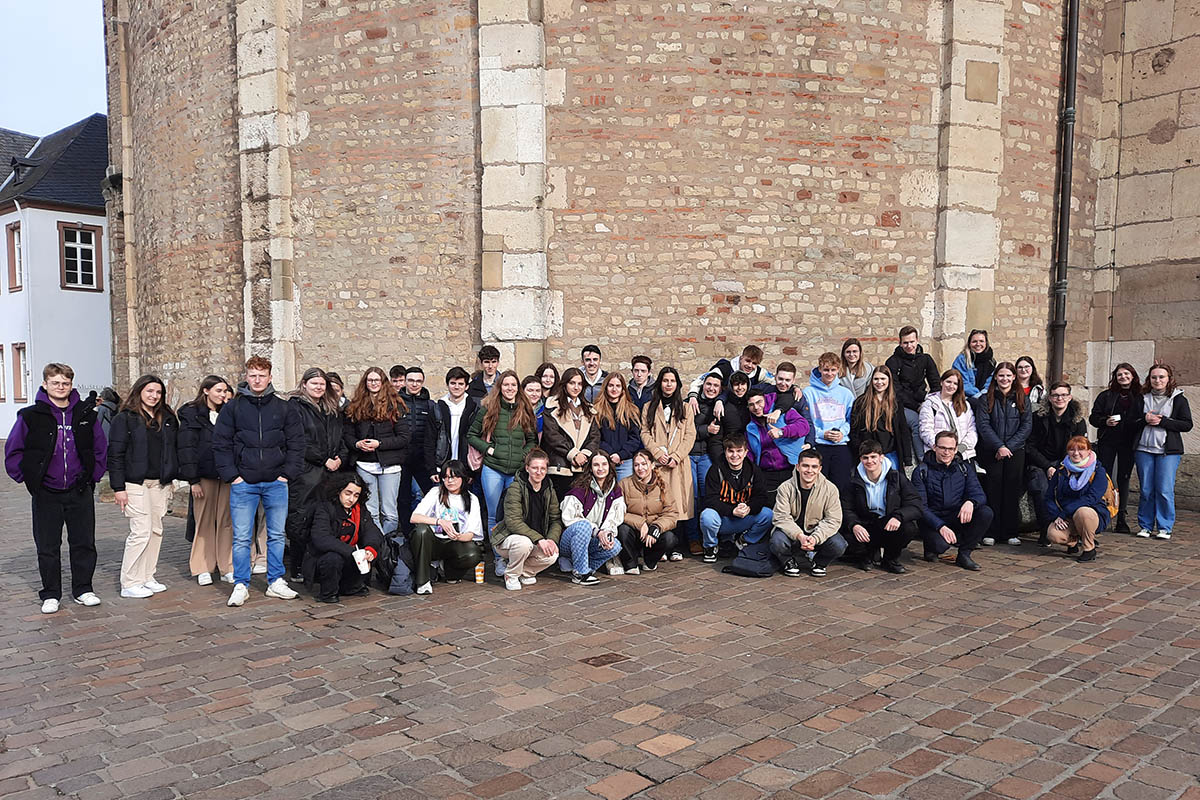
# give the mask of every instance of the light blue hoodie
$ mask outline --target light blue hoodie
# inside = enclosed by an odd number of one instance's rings
[[[822,382],[819,368],[813,368],[809,385],[803,389],[802,394],[808,402],[815,426],[816,443],[833,447],[835,443],[825,438],[825,432],[835,429],[842,430],[842,440],[836,444],[842,446],[848,446],[849,440],[851,413],[855,397],[851,391],[836,380],[830,387]]]
[[[884,457],[881,461],[881,471],[878,480],[874,482],[870,480],[862,463],[857,466],[858,475],[863,479],[866,490],[867,505],[870,511],[881,517],[886,513],[887,475],[892,468],[888,459]]]

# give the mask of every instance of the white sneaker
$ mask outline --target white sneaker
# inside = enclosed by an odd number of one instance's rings
[[[50,614],[57,613],[60,608],[60,603],[59,599],[49,598],[42,602],[41,609],[41,613],[46,614]]]
[[[87,592],[73,599],[76,604],[90,607],[101,605],[101,599],[93,592]]]
[[[143,585],[132,586],[121,589],[120,596],[124,598],[141,599],[152,597],[155,592]]]
[[[615,576],[624,575],[625,571],[623,567],[616,565],[610,565],[608,568],[608,574],[611,576]]]
[[[522,585],[533,585],[537,583],[537,578],[534,576],[521,576],[519,580]]]
[[[225,573],[220,576],[220,581],[229,584],[234,584],[234,578],[233,573]]]
[[[1016,537],[1012,537],[1007,540],[1007,544],[1011,546],[1020,546],[1021,542],[1020,538]]]
[[[238,582],[234,587],[226,604],[231,607],[241,607],[248,597],[248,589],[246,585]]]
[[[252,574],[267,574],[268,568],[266,564],[257,564],[252,567]]]
[[[199,586],[210,586],[213,582],[211,573],[202,573],[197,576],[197,582]]]
[[[1160,530],[1156,535],[1155,539],[1164,540],[1171,540],[1171,530]]]
[[[299,596],[295,590],[291,589],[284,578],[278,578],[270,584],[265,592],[265,596],[281,599],[291,600]]]
[[[995,542],[995,539],[991,537],[984,537],[981,542],[985,546],[994,546]]]
[[[494,566],[496,577],[504,577],[506,573],[506,561],[501,557],[496,557],[494,560]]]
[[[1143,528],[1138,531],[1136,535],[1140,538],[1150,538],[1152,534],[1151,531],[1145,528]]]
[[[517,576],[511,575],[505,575],[504,578],[505,586],[506,590],[515,591],[522,589],[520,580]]]
[[[152,578],[152,579],[144,583],[144,587],[157,594],[166,591],[168,587]]]
[[[636,566],[626,570],[626,574],[631,575],[640,575],[640,568]]]
[[[432,595],[432,586],[430,582],[426,582],[421,585],[417,587],[415,591],[417,595]]]

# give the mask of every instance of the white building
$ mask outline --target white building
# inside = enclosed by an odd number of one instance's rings
[[[40,139],[0,128],[0,228],[5,238],[0,246],[0,438],[8,434],[19,408],[33,402],[41,382],[41,369],[48,362],[63,362],[75,369],[75,385],[83,397],[112,383],[110,290],[107,269],[108,235],[101,187],[108,161],[106,117],[96,114],[62,130]]]

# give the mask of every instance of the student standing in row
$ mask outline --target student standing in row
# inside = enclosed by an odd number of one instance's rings
[[[584,382],[583,396],[590,404],[595,404],[600,396],[601,392],[601,383],[608,373],[601,368],[601,351],[597,345],[589,344],[581,350],[582,374]]]
[[[885,363],[892,372],[896,393],[905,410],[906,421],[913,434],[913,454],[920,459],[925,449],[919,435],[919,407],[929,393],[938,391],[939,370],[932,357],[924,352],[920,346],[918,333],[915,327],[909,325],[899,329],[899,345]]]
[[[684,402],[678,372],[672,367],[664,367],[658,373],[651,401],[644,407],[641,425],[642,445],[654,455],[658,469],[678,504],[681,522],[692,519],[694,515],[693,481],[689,456],[696,437],[692,408]],[[672,553],[671,560],[682,559],[682,554]]]
[[[89,607],[101,604],[91,585],[96,564],[94,488],[106,471],[107,441],[97,422],[94,397],[82,400],[73,387],[74,370],[66,364],[50,363],[43,369],[43,381],[33,405],[22,408],[5,443],[5,469],[10,478],[25,485],[31,496],[33,531],[42,586],[39,595],[44,615],[58,612],[62,595],[61,552],[62,530],[66,525],[74,602]]]
[[[605,377],[598,400],[593,406],[595,413],[595,421],[599,430],[599,448],[609,453],[618,482],[633,474],[632,456],[642,447],[640,433],[640,412],[630,399],[624,376],[618,372],[612,372]]]
[[[963,376],[954,368],[942,373],[939,392],[930,393],[922,404],[919,414],[920,437],[927,451],[934,449],[936,436],[943,431],[952,431],[956,434],[958,454],[966,461],[974,465],[978,436],[973,405],[967,401],[963,388],[964,382]]]
[[[1136,428],[1141,415],[1142,387],[1137,371],[1129,363],[1120,363],[1113,370],[1108,387],[1098,396],[1092,405],[1089,421],[1096,429],[1097,444],[1096,452],[1107,474],[1113,481],[1118,494],[1118,512],[1112,529],[1114,533],[1131,533],[1126,517],[1126,506],[1130,480],[1134,465],[1134,448],[1137,443]]]
[[[894,390],[891,371],[885,366],[875,368],[867,391],[854,402],[851,414],[849,450],[854,453],[862,443],[868,440],[879,441],[893,467],[899,470],[913,463],[912,438],[905,415]]]
[[[1143,395],[1143,402],[1135,431],[1138,437],[1134,455],[1139,477],[1140,499],[1138,510],[1139,537],[1146,538],[1156,531],[1156,538],[1166,540],[1171,538],[1176,516],[1174,491],[1177,471],[1184,453],[1182,434],[1192,430],[1193,423],[1188,400],[1177,386],[1172,367],[1159,362],[1150,369]]]
[[[429,434],[426,441],[427,463],[426,467],[430,474],[431,481],[436,482],[440,467],[450,460],[457,460],[469,466],[470,461],[468,435],[475,416],[479,409],[479,403],[466,392],[470,377],[463,367],[456,366],[447,371],[445,378],[447,393],[433,405]]]
[[[821,355],[817,367],[813,369],[809,384],[802,392],[812,415],[817,450],[821,452],[823,461],[823,472],[843,494],[848,489],[853,463],[849,443],[851,415],[855,399],[852,392],[839,383],[838,376],[841,364],[840,357],[828,351]]]
[[[484,345],[478,352],[477,356],[481,369],[470,381],[467,391],[468,395],[480,402],[489,394],[495,384],[500,358],[499,350],[494,345]]]
[[[540,438],[543,428],[543,419],[545,408],[544,388],[536,376],[530,375],[521,380],[520,391],[530,403],[535,415],[537,432]]]
[[[232,548],[233,529],[230,514],[230,484],[219,479],[212,450],[212,433],[220,411],[232,393],[228,382],[219,376],[211,375],[202,380],[196,398],[180,407],[178,414],[180,425],[178,441],[179,476],[190,484],[195,523],[194,535],[189,560],[190,572],[201,586],[212,585],[215,572],[223,582],[233,583]]]
[[[600,433],[591,404],[584,396],[585,384],[582,371],[572,366],[563,373],[559,391],[547,413],[543,415],[542,449],[550,456],[550,476],[557,494],[564,496],[573,484],[576,477],[586,471],[589,457],[600,448]]]
[[[357,472],[368,489],[366,505],[385,537],[396,531],[399,525],[398,494],[410,439],[410,429],[404,418],[407,408],[380,367],[371,367],[365,371],[345,412],[344,441],[354,454]]]
[[[108,466],[116,505],[129,520],[130,531],[126,541],[120,576],[122,598],[147,598],[168,588],[155,577],[163,530],[162,522],[172,497],[172,483],[178,472],[177,440],[179,420],[165,402],[165,385],[157,376],[144,375],[136,381],[112,422]]]
[[[433,404],[428,391],[424,386],[425,376],[422,367],[413,366],[406,369],[404,391],[399,395],[409,410],[405,417],[411,434],[397,503],[401,529],[407,534],[411,533],[412,525],[408,518],[416,504],[433,485],[431,475],[434,471],[432,465],[427,464],[427,454],[425,442],[430,430],[433,416]]]
[[[963,376],[964,392],[968,398],[975,398],[986,389],[996,365],[986,330],[975,329],[969,333],[966,345],[963,350],[955,359],[952,365]]]
[[[849,338],[843,344],[841,350],[841,367],[839,371],[839,382],[854,394],[856,399],[866,391],[875,368],[865,359],[860,341],[855,338]]]
[[[299,474],[288,482],[288,513],[285,529],[288,546],[288,574],[291,580],[298,582],[303,580],[302,568],[314,510],[319,499],[319,490],[327,475],[341,470],[342,462],[348,451],[343,439],[343,420],[335,396],[328,391],[326,372],[318,368],[310,368],[302,374],[299,385],[289,398],[304,429],[305,443],[303,465]]]
[[[509,370],[500,374],[475,417],[468,434],[468,443],[482,454],[481,480],[487,508],[487,531],[491,532],[495,526],[502,493],[507,489],[522,466],[528,453],[537,445],[536,419],[533,410],[525,396],[519,390],[519,378],[515,372]],[[497,559],[497,574],[503,574],[504,566],[498,554]]]
[[[631,399],[640,413],[651,398],[653,387],[650,380],[652,365],[652,360],[646,355],[635,355],[631,361],[631,378],[628,389]]]
[[[983,483],[989,506],[996,512],[992,529],[982,542],[989,547],[999,538],[1014,546],[1021,544],[1017,534],[1019,519],[1019,499],[1024,490],[1024,470],[1027,442],[1032,426],[1030,403],[1026,393],[1016,384],[1016,367],[1008,362],[1003,362],[995,368],[992,382],[987,391],[975,400],[975,417],[979,435],[978,460],[986,473]]]

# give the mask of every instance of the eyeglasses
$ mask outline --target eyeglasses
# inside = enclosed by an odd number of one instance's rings
[[[47,384],[52,387],[59,388],[68,388],[72,386],[72,381],[47,381]]]
[[[1071,397],[1070,393],[1055,392],[1050,394],[1051,399],[1067,399]]]
[[[935,445],[935,450],[943,452],[957,451],[957,446],[947,446]]]

